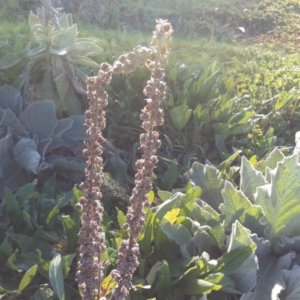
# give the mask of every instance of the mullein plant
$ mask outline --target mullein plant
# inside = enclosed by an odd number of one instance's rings
[[[120,300],[128,296],[132,286],[132,277],[139,264],[139,252],[138,235],[144,225],[145,215],[144,208],[149,206],[147,194],[152,188],[151,180],[155,166],[158,160],[156,152],[160,146],[159,133],[153,129],[163,124],[164,120],[161,104],[166,95],[166,83],[162,81],[164,77],[164,67],[167,63],[168,53],[167,46],[170,41],[173,30],[171,24],[164,20],[158,20],[152,39],[150,48],[138,46],[131,52],[121,56],[112,66],[106,63],[101,64],[98,76],[88,78],[87,87],[87,94],[89,101],[89,109],[85,112],[86,122],[88,127],[84,153],[87,160],[87,167],[85,171],[85,181],[80,185],[84,194],[77,206],[82,213],[81,220],[81,230],[79,234],[79,256],[77,278],[80,293],[84,300],[101,299],[101,283],[103,279],[103,270],[107,262],[100,260],[100,254],[106,251],[105,237],[101,225],[103,218],[103,208],[100,201],[101,197],[101,185],[103,181],[102,164],[102,145],[105,141],[102,132],[105,127],[105,107],[108,103],[108,97],[105,87],[110,81],[113,73],[119,73],[128,74],[135,71],[137,67],[147,67],[150,71],[151,77],[143,91],[146,97],[147,104],[141,112],[142,127],[145,132],[140,135],[140,148],[143,153],[141,158],[136,162],[137,172],[135,176],[135,183],[126,217],[126,223],[122,226],[129,234],[129,238],[122,241],[118,254],[117,268],[112,271],[112,275],[117,284],[111,295],[109,300]]]

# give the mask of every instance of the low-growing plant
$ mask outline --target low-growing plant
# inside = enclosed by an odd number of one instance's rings
[[[58,195],[54,190],[55,180],[51,177],[46,183],[42,191],[38,193],[36,188],[37,180],[20,187],[14,195],[10,189],[5,188],[5,195],[0,206],[0,218],[1,222],[0,231],[0,296],[9,299],[28,299],[32,300],[43,299],[80,299],[74,279],[74,267],[77,245],[77,236],[79,228],[79,214],[74,206],[78,202],[81,192],[75,189],[73,194]]]
[[[80,143],[86,138],[84,119],[83,115],[76,115],[65,119],[57,120],[55,113],[55,103],[52,101],[42,101],[30,104],[23,110],[24,103],[19,91],[11,86],[7,85],[0,87],[0,151],[1,155],[0,168],[0,195],[2,198],[5,188],[10,188],[13,192],[27,182],[32,181],[33,177],[45,176],[45,172],[54,172],[59,173],[65,176],[70,180],[82,173],[85,167],[85,163],[81,156],[76,157],[76,148],[82,149]],[[51,173],[46,176],[51,176]]]
[[[7,70],[14,68],[22,72],[21,76],[15,76],[13,86],[19,89],[23,88],[24,97],[29,102],[45,99],[52,99],[56,102],[56,107],[59,117],[77,114],[80,114],[85,106],[83,101],[85,98],[85,81],[92,69],[98,68],[98,64],[89,57],[100,54],[102,50],[91,38],[78,38],[78,32],[77,25],[73,23],[71,14],[61,14],[55,10],[52,6],[48,5],[37,9],[37,14],[30,13],[28,21],[31,29],[30,36],[30,41],[26,47],[19,52],[6,54],[0,60],[0,70]]]

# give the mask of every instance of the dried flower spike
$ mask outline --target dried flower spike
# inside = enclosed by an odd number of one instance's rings
[[[112,67],[104,62],[101,66],[97,77],[89,77],[87,84],[87,96],[89,100],[89,108],[85,114],[87,126],[88,124],[87,137],[83,154],[87,161],[87,166],[85,170],[85,180],[80,186],[84,194],[80,201],[76,207],[82,211],[81,222],[82,227],[79,233],[79,245],[80,256],[78,264],[77,279],[80,292],[84,300],[94,300],[99,294],[99,289],[103,274],[103,270],[105,262],[100,262],[100,254],[106,250],[104,233],[101,226],[103,215],[103,208],[100,201],[102,196],[100,188],[103,181],[101,168],[102,162],[102,144],[105,140],[102,135],[102,131],[105,127],[106,122],[104,108],[108,103],[108,97],[104,87],[110,82],[112,73]]]
[[[148,201],[147,194],[152,188],[151,179],[153,175],[153,171],[158,160],[155,154],[161,143],[159,139],[159,133],[154,130],[155,126],[162,125],[164,121],[163,116],[163,111],[160,107],[162,102],[166,95],[166,84],[162,80],[165,76],[163,68],[167,61],[168,52],[165,44],[170,40],[173,31],[171,24],[164,20],[157,20],[157,24],[151,44],[153,53],[147,52],[147,59],[144,60],[146,67],[151,71],[151,78],[147,82],[144,93],[147,97],[147,104],[141,112],[142,128],[146,131],[140,135],[140,148],[143,152],[142,158],[136,162],[137,172],[135,176],[135,184],[130,201],[130,206],[127,213],[124,227],[129,233],[129,239],[122,241],[118,254],[117,269],[112,271],[112,275],[118,284],[111,296],[110,300],[121,300],[129,294],[132,286],[132,278],[135,271],[139,264],[139,252],[138,235],[144,225],[145,215],[144,208],[149,205]],[[126,74],[126,67],[129,63],[122,56],[122,61],[117,63],[119,72],[123,67]],[[145,53],[142,48],[135,48],[136,54],[140,65],[142,60],[138,53]],[[151,53],[151,60],[149,58]]]

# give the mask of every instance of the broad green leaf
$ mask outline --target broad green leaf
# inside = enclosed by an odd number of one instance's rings
[[[168,221],[172,224],[174,224],[180,214],[181,210],[180,208],[175,208],[171,210],[165,214],[164,219]]]
[[[50,144],[47,150],[47,151],[51,152],[51,150],[58,148],[63,145],[63,140],[62,138],[63,134],[71,128],[73,124],[73,120],[70,118],[66,118],[58,121],[57,125],[55,128],[51,143]]]
[[[58,298],[60,300],[65,300],[64,280],[62,268],[62,259],[60,254],[56,253],[54,257],[51,261],[50,263],[49,274],[49,280],[54,292]]]
[[[5,85],[0,87],[0,100],[1,106],[0,104],[1,109],[5,110],[8,109],[12,111],[17,117],[19,117],[22,111],[23,107],[23,99],[19,90],[9,85]]]
[[[59,205],[58,203],[57,205],[52,208],[47,217],[46,222],[47,226],[49,227],[51,231],[54,231],[54,225],[60,210]]]
[[[278,163],[276,168],[270,172],[271,183],[258,188],[256,198],[256,203],[261,206],[264,212],[267,223],[267,233],[271,241],[280,235],[281,231],[286,227],[293,226],[294,222],[290,222],[297,214],[300,218],[300,204],[299,200],[300,182],[298,179],[300,178],[300,167],[297,154],[293,155],[285,158],[282,162]]]
[[[15,262],[17,257],[16,254],[18,253],[18,249],[16,249],[15,252],[10,255],[7,260],[5,265],[10,269],[18,272],[19,271],[17,266],[16,266],[14,262]]]
[[[4,194],[5,189],[15,190],[21,185],[26,183],[26,177],[25,179],[21,168],[19,166],[14,160],[12,152],[14,144],[12,138],[12,134],[9,129],[7,135],[0,140],[0,158],[1,156],[0,163],[0,196],[4,198]]]
[[[223,138],[218,134],[216,134],[215,137],[215,144],[219,152],[219,154],[222,160],[226,160],[224,159],[228,158],[228,152],[225,146],[225,143]]]
[[[229,136],[232,137],[234,137],[238,135],[245,134],[249,132],[254,128],[254,124],[250,124],[252,123],[248,124],[244,124],[235,126],[232,128],[230,130]]]
[[[126,217],[124,213],[120,210],[117,208],[116,207],[117,211],[117,217],[119,226],[122,230],[122,226],[126,223]]]
[[[46,50],[46,47],[44,45],[40,45],[31,49],[27,52],[27,57],[29,58],[31,58],[35,57],[41,53],[45,50]]]
[[[50,259],[53,255],[53,249],[50,244],[37,239],[30,236],[22,235],[24,234],[9,233],[9,235],[15,243],[17,243],[18,247],[19,247],[22,254],[32,253],[36,253],[36,249],[40,249],[44,258],[46,259]]]
[[[36,196],[37,194],[36,190],[36,186],[38,181],[37,178],[30,183],[28,183],[20,187],[15,194],[21,206],[25,206],[29,199]]]
[[[228,123],[233,125],[239,124],[237,125],[245,124],[250,125],[248,124],[252,117],[256,115],[255,111],[249,109],[252,109],[250,108],[242,108],[239,113],[233,115],[233,116],[229,118]]]
[[[183,290],[186,295],[194,295],[209,294],[213,291],[221,290],[222,286],[202,279],[197,279],[196,277],[192,277],[185,280],[180,283],[179,288]]]
[[[81,159],[74,157],[58,157],[48,161],[52,163],[55,170],[60,172],[64,171],[83,172],[86,167],[86,166],[85,162]]]
[[[214,130],[214,133],[217,134],[218,134],[225,140],[227,139],[231,130],[230,129],[229,125],[226,123],[213,123],[212,126]]]
[[[189,109],[187,105],[182,105],[175,107],[170,110],[169,113],[171,120],[172,124],[174,125],[176,129],[180,131],[182,129],[183,129],[189,120],[192,114],[192,109]]]
[[[55,115],[55,106],[53,101],[49,101],[43,100],[45,101],[40,101],[29,105],[22,113],[20,118],[22,122],[30,133],[32,137],[36,135],[41,139],[45,139],[51,137],[58,122]]]
[[[4,70],[12,67],[17,65],[22,62],[22,60],[18,55],[11,53],[9,53],[5,55],[0,59],[0,70]]]
[[[278,258],[272,255],[262,256],[259,259],[260,268],[259,273],[259,280],[254,291],[243,296],[240,300],[278,300],[279,295],[281,291],[285,289],[285,283],[283,279],[283,270],[289,270],[293,263],[293,259],[294,259],[296,255],[293,251]],[[287,274],[285,274],[287,280]],[[281,299],[286,299],[285,297]]]
[[[253,203],[254,199],[254,195],[256,192],[258,187],[267,184],[266,180],[260,171],[257,171],[245,157],[242,157],[242,161],[240,173],[240,189],[249,200]]]
[[[117,283],[113,278],[111,274],[110,274],[102,281],[101,286],[101,297],[104,297],[110,294],[113,289],[117,284]]]
[[[72,254],[70,255],[66,255],[62,256],[61,262],[62,266],[63,275],[65,278],[68,274],[70,270],[70,267],[72,263],[74,258],[75,258],[76,254]]]
[[[36,274],[38,267],[38,265],[36,264],[29,269],[27,271],[22,278],[22,279],[19,285],[18,290],[18,294],[20,294],[30,283]]]
[[[225,275],[221,273],[212,273],[214,274],[210,274],[206,277],[203,279],[209,282],[214,283],[217,285],[221,285],[221,289],[222,291],[234,294],[240,294],[240,292],[239,291],[235,289],[235,284],[234,280],[231,280],[230,277]]]
[[[194,257],[198,255],[200,253],[205,253],[205,252],[209,253],[213,253],[214,249],[218,246],[215,240],[210,231],[209,232],[208,234],[207,230],[199,229],[194,235],[189,243],[187,244],[186,249],[190,257]]]
[[[23,253],[25,254],[20,253],[18,254],[16,259],[14,263],[18,268],[20,270],[27,271],[33,266],[36,264],[39,264],[39,260],[38,256],[36,252],[32,253]]]
[[[8,238],[8,236],[6,236],[2,241],[0,245],[0,252],[4,254],[6,256],[4,257],[8,257],[13,253],[13,249],[11,244]],[[1,260],[0,262],[1,264]]]
[[[171,290],[173,286],[172,287],[170,269],[168,263],[164,260],[163,259],[162,264],[160,271],[160,277],[162,277],[164,279],[158,283],[155,289],[155,292],[157,296],[157,298],[161,299],[170,293]]]
[[[62,133],[61,137],[63,141],[63,145],[70,148],[78,146],[78,142],[81,141],[85,140],[87,127],[85,124],[85,117],[81,115],[73,115],[75,116],[71,116],[66,120],[72,120],[72,127]]]
[[[61,30],[56,33],[52,38],[52,46],[50,51],[54,51],[56,55],[55,50],[62,50],[66,49],[67,52],[61,55],[65,55],[74,44],[75,44],[78,33],[77,26],[77,24],[73,25],[67,29]]]
[[[153,209],[145,209],[147,210],[144,227],[140,233],[139,237],[140,249],[140,250],[143,255],[143,257],[148,257],[148,256],[152,250],[153,229],[153,228],[155,217],[155,216],[152,210]]]
[[[99,64],[93,60],[87,57],[81,56],[77,56],[74,62],[78,65],[81,66],[94,69],[98,69],[99,68]]]
[[[299,284],[300,276],[300,266],[298,265],[294,265],[292,269],[288,270],[286,269],[282,271],[282,276],[286,287],[283,293],[283,299],[288,300],[293,300],[300,299],[300,288]]]
[[[124,161],[120,156],[119,154],[115,154],[111,157],[110,161],[110,165],[112,170],[111,173],[112,178],[119,183],[123,183],[126,181],[127,175],[127,165]]]
[[[156,217],[160,220],[163,218],[166,213],[174,208],[180,207],[182,200],[184,199],[185,195],[182,193],[177,192],[168,200],[164,201],[163,203],[158,206],[156,213]]]
[[[231,155],[225,160],[219,164],[218,169],[221,172],[226,171],[232,164],[240,155],[240,153],[243,151],[239,150],[235,152]]]
[[[161,180],[162,189],[167,190],[171,190],[176,182],[178,178],[178,173],[179,175],[177,164],[176,162],[172,162],[169,166],[167,171],[165,173]]]
[[[75,251],[77,245],[79,228],[79,224],[75,223],[73,219],[69,216],[65,216],[67,217],[63,217],[62,223],[63,223],[64,230],[66,235],[68,244],[68,248],[73,250]]]
[[[49,276],[50,260],[47,260],[43,259],[42,254],[42,252],[38,249],[35,251],[37,252],[38,260],[38,270],[41,275],[48,280],[49,280]]]
[[[157,276],[159,273],[161,269],[163,264],[159,261],[160,262],[157,262],[153,265],[148,274],[146,278],[146,282],[151,285],[153,284],[157,277]]]
[[[69,81],[65,66],[64,67],[63,60],[59,57],[61,56],[56,55],[51,57],[52,67],[53,79],[55,83],[58,94],[61,101],[64,101],[65,98],[71,85],[70,86],[70,81]]]
[[[245,228],[237,221],[232,225],[232,232],[230,236],[229,242],[226,253],[224,253],[222,257],[218,259],[218,265],[214,272],[220,272],[227,275],[235,282],[236,286],[235,288],[241,292],[245,293],[251,291],[255,287],[257,280],[256,274],[258,267],[257,259],[255,255],[256,245],[252,240],[250,236],[250,232]]]
[[[224,187],[225,181],[221,177],[220,172],[215,168],[211,166],[207,165],[203,165],[197,162],[195,162],[192,166],[188,173],[188,179],[196,185],[200,187],[202,191],[201,199],[208,203],[212,208],[218,211],[219,210],[219,206],[223,201],[222,197],[221,192]]]
[[[191,241],[191,234],[188,229],[184,226],[180,224],[172,224],[166,220],[161,222],[161,230],[167,235],[169,239],[175,241],[175,243],[181,246],[185,245]]]
[[[295,251],[299,252],[300,250],[300,235],[290,237],[285,235],[284,234],[282,231],[280,238],[275,242],[274,247],[275,252],[282,255],[290,251]],[[294,218],[297,219],[298,219],[298,231],[299,229],[299,215],[298,215]]]
[[[7,130],[7,128],[11,128],[10,129],[15,131],[21,136],[26,136],[29,134],[28,133],[25,128],[21,123],[19,119],[10,109],[5,109],[7,110],[0,110],[0,125],[3,129]],[[1,113],[3,113],[3,115],[1,118]],[[1,98],[0,100],[1,102]]]
[[[225,202],[220,205],[220,209],[225,216],[225,223],[224,225],[225,229],[230,229],[233,223],[237,220],[244,226],[249,229],[253,232],[262,235],[264,227],[260,222],[260,218],[264,216],[261,207],[256,205],[253,205],[241,191],[236,190],[230,182],[226,182],[222,194]]]
[[[39,172],[38,167],[41,159],[41,155],[39,154],[37,150],[38,150],[37,144],[31,139],[27,138],[21,138],[16,144],[13,149],[13,153],[15,161],[24,169],[33,173],[36,174]]]
[[[273,151],[264,158],[259,161],[255,167],[258,171],[260,171],[264,174],[266,174],[266,167],[273,169],[277,166],[277,163],[282,161],[284,158],[284,156],[281,151],[277,148],[276,147]]]
[[[5,203],[5,208],[7,216],[9,217],[13,225],[16,229],[20,229],[21,228],[22,220],[22,212],[18,202],[15,196],[11,191],[10,189],[6,188],[5,189],[5,199],[4,197]]]

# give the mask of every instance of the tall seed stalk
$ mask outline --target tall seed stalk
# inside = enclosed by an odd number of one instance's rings
[[[100,287],[103,277],[103,269],[106,263],[100,261],[100,254],[106,250],[105,240],[101,224],[103,217],[103,208],[100,202],[102,195],[100,191],[103,175],[101,170],[102,158],[102,145],[105,140],[102,135],[102,131],[105,127],[105,115],[104,108],[107,104],[107,94],[104,88],[110,82],[112,73],[122,73],[128,74],[135,71],[137,67],[147,67],[150,71],[151,77],[143,91],[146,97],[147,104],[142,110],[140,117],[142,121],[142,127],[145,132],[140,135],[140,148],[143,152],[142,157],[136,162],[137,172],[135,176],[135,183],[126,217],[126,223],[122,226],[129,234],[129,238],[122,241],[118,253],[117,268],[111,273],[117,284],[111,295],[110,300],[120,300],[129,295],[132,285],[132,277],[139,264],[139,252],[138,235],[144,225],[145,215],[144,208],[149,205],[147,194],[152,188],[151,180],[155,166],[158,160],[156,152],[160,146],[159,133],[153,129],[163,124],[164,120],[161,104],[166,95],[166,84],[161,80],[165,77],[164,70],[168,55],[167,45],[173,32],[172,25],[165,20],[157,20],[156,29],[153,34],[150,49],[138,46],[131,52],[125,55],[121,55],[117,61],[111,66],[106,63],[101,64],[99,73],[97,77],[88,77],[88,91],[87,95],[90,100],[89,107],[85,114],[88,127],[87,138],[85,145],[84,155],[87,159],[87,167],[85,171],[86,178],[81,187],[84,193],[77,208],[82,211],[81,223],[82,227],[79,234],[80,252],[80,258],[78,263],[77,280],[80,292],[84,300],[100,299],[101,291]]]

